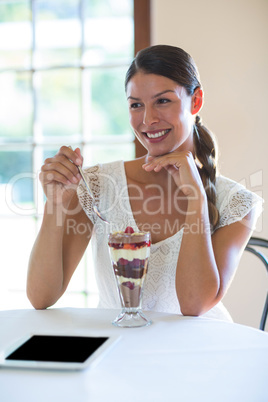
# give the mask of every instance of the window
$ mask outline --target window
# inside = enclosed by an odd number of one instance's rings
[[[134,138],[129,125],[124,90],[124,75],[134,53],[133,0],[21,0],[0,2],[0,148],[0,202],[1,228],[0,309],[30,307],[25,294],[25,287],[28,261],[31,249],[41,222],[44,202],[44,196],[38,180],[38,172],[45,158],[54,154],[62,144],[81,147],[87,165],[122,158],[129,159],[135,156]],[[57,305],[94,306],[97,302],[97,295],[90,260],[89,248],[74,275],[67,291]]]

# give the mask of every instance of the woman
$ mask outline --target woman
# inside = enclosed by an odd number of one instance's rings
[[[125,83],[131,125],[137,138],[147,150],[146,156],[127,162],[120,161],[96,166],[85,170],[100,210],[112,224],[110,228],[97,218],[92,209],[92,201],[80,179],[76,165],[82,165],[82,157],[79,149],[73,151],[63,146],[55,157],[45,160],[40,177],[47,199],[43,223],[32,252],[29,266],[27,291],[29,299],[36,308],[45,308],[55,303],[64,292],[91,238],[96,266],[96,277],[100,294],[100,307],[119,308],[120,304],[108,253],[107,240],[108,231],[122,230],[131,225],[135,231],[151,230],[152,242],[150,264],[143,296],[143,309],[197,316],[202,314],[228,320],[232,319],[220,302],[227,290],[261,209],[261,199],[233,181],[216,174],[216,147],[209,131],[202,125],[199,113],[203,104],[203,93],[197,69],[191,57],[182,49],[165,45],[151,46],[139,52],[128,70]]]

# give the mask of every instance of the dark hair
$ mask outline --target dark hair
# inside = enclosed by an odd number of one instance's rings
[[[199,73],[194,61],[190,55],[182,49],[177,47],[166,45],[156,45],[144,49],[137,53],[136,57],[132,62],[126,74],[125,83],[126,90],[128,83],[131,79],[138,71],[142,71],[146,74],[154,74],[166,77],[174,81],[185,88],[189,96],[193,95],[195,90],[202,87],[200,82]],[[210,221],[213,228],[217,225],[219,217],[218,211],[216,207],[216,191],[215,187],[216,177],[216,144],[212,134],[202,123],[200,116],[197,115],[195,120],[194,133],[194,146],[195,156],[200,163],[198,168],[207,196]]]

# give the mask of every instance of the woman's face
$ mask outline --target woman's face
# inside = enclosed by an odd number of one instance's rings
[[[142,72],[138,72],[132,77],[127,86],[127,96],[129,107],[130,123],[138,139],[148,151],[149,155],[154,156],[162,155],[173,151],[177,149],[193,151],[193,125],[194,121],[193,114],[198,113],[194,111],[194,96],[189,96],[184,88],[172,80],[163,76],[152,74],[146,74]]]

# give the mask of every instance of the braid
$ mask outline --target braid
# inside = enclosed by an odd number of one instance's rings
[[[216,177],[216,145],[211,132],[202,124],[200,116],[197,115],[196,117],[194,129],[194,136],[195,156],[200,162],[203,168],[199,168],[199,172],[207,195],[210,223],[213,229],[217,225],[219,217],[219,213],[216,207],[216,191],[215,187]]]

